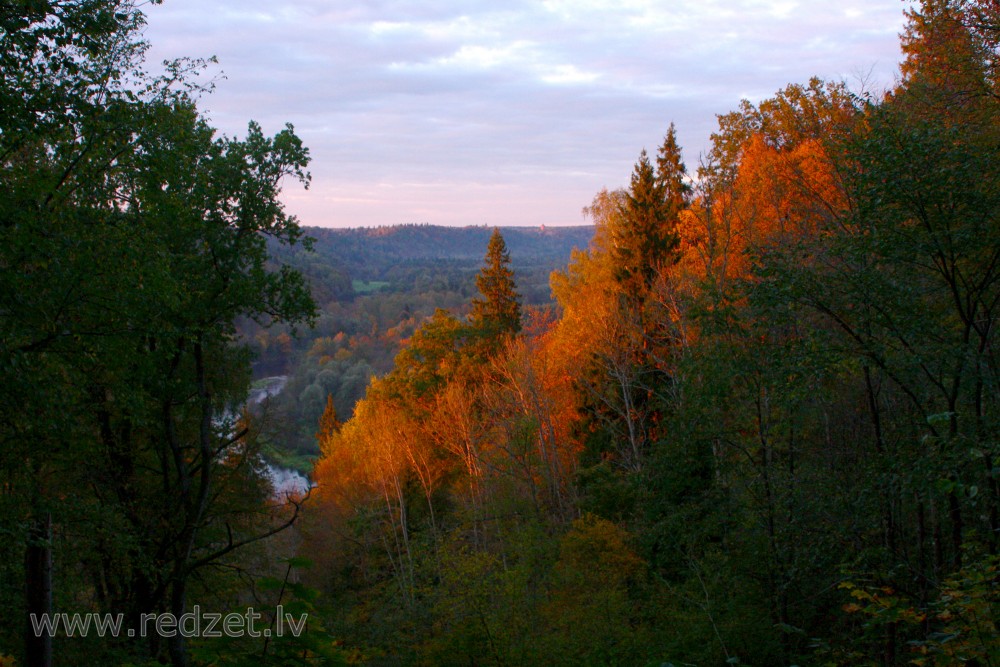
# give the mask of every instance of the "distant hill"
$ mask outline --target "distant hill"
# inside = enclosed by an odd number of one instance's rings
[[[364,280],[381,280],[389,268],[400,263],[423,263],[429,261],[448,261],[464,264],[469,261],[479,263],[483,258],[492,228],[484,226],[454,227],[412,224],[371,228],[334,229],[306,227],[306,233],[316,240],[314,249],[317,254],[340,265],[349,272],[352,278]],[[586,249],[594,233],[594,226],[574,226],[570,227],[500,227],[516,269],[546,265],[556,268],[567,264],[572,248]]]
[[[375,291],[402,292],[437,290],[461,291],[468,298],[475,294],[474,277],[481,267],[492,227],[479,226],[455,227],[410,224],[372,228],[334,229],[309,227],[303,229],[315,241],[312,252],[306,252],[299,246],[290,248],[274,245],[270,249],[275,262],[288,264],[304,274],[320,305]],[[567,266],[574,248],[585,249],[593,238],[594,226],[566,227],[500,227],[508,248],[524,304],[542,304],[550,301],[549,276],[552,271]]]

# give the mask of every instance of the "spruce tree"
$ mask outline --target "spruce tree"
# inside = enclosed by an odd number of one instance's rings
[[[319,428],[315,435],[316,439],[322,444],[333,435],[341,430],[342,423],[338,417],[332,394],[328,394],[325,408],[319,422]]]
[[[661,190],[662,198],[668,223],[672,228],[676,228],[677,220],[681,211],[689,205],[692,191],[691,185],[687,181],[686,167],[682,159],[681,149],[677,141],[675,125],[671,123],[663,142],[658,151],[656,163],[656,180]],[[676,242],[671,246],[671,251],[676,250]]]
[[[477,277],[476,283],[482,298],[473,299],[471,317],[472,324],[490,336],[514,335],[521,330],[521,310],[509,253],[504,240],[499,230],[495,228],[489,242],[487,252],[484,259],[484,266]]]
[[[613,256],[615,263],[615,277],[626,295],[640,302],[647,294],[660,269],[677,261],[679,241],[677,227],[680,213],[689,203],[691,189],[687,181],[686,170],[676,138],[675,128],[672,123],[657,155],[655,168],[644,149],[635,166],[628,191],[625,196],[618,222],[612,230]]]

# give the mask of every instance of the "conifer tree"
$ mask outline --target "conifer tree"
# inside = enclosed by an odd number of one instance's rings
[[[476,284],[483,298],[473,299],[471,317],[473,325],[490,335],[499,336],[518,333],[521,328],[521,309],[509,253],[504,240],[499,230],[495,228],[489,242],[484,266],[477,277]]]
[[[615,264],[615,277],[627,296],[641,301],[647,293],[661,268],[676,261],[679,242],[677,225],[680,213],[687,204],[690,196],[690,187],[686,182],[686,169],[681,157],[674,127],[672,123],[659,150],[655,169],[644,149],[635,166],[618,223],[612,231],[613,257]]]
[[[322,443],[341,430],[342,424],[337,414],[332,395],[328,393],[325,408],[319,422],[319,427],[315,437]]]
[[[681,149],[677,141],[675,125],[671,123],[663,142],[658,151],[656,163],[656,179],[662,191],[663,201],[668,221],[675,227],[680,212],[690,204],[692,190],[691,186],[687,181],[687,174],[686,167],[682,159]],[[670,250],[676,250],[676,240]]]

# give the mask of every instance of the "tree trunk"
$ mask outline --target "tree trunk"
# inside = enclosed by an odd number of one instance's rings
[[[45,513],[33,520],[29,533],[29,538],[25,554],[25,570],[27,613],[25,635],[26,667],[52,667],[52,636],[46,632],[36,634],[32,617],[39,624],[44,616],[51,617],[52,611],[52,554],[51,549],[52,529],[51,514]]]

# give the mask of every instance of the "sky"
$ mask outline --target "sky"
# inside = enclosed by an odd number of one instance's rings
[[[625,187],[642,148],[654,153],[672,121],[692,173],[717,126],[716,116],[736,109],[741,99],[759,102],[790,83],[806,83],[811,76],[876,90],[892,85],[898,68],[905,0],[502,0],[167,0],[146,8],[150,63],[183,56],[219,59],[203,76],[215,80],[215,89],[199,103],[213,125],[228,136],[243,136],[251,119],[272,135],[291,123],[310,151],[312,182],[308,190],[287,182],[282,202],[306,226],[351,227],[414,223],[503,226],[587,224],[581,212],[602,188]]]

